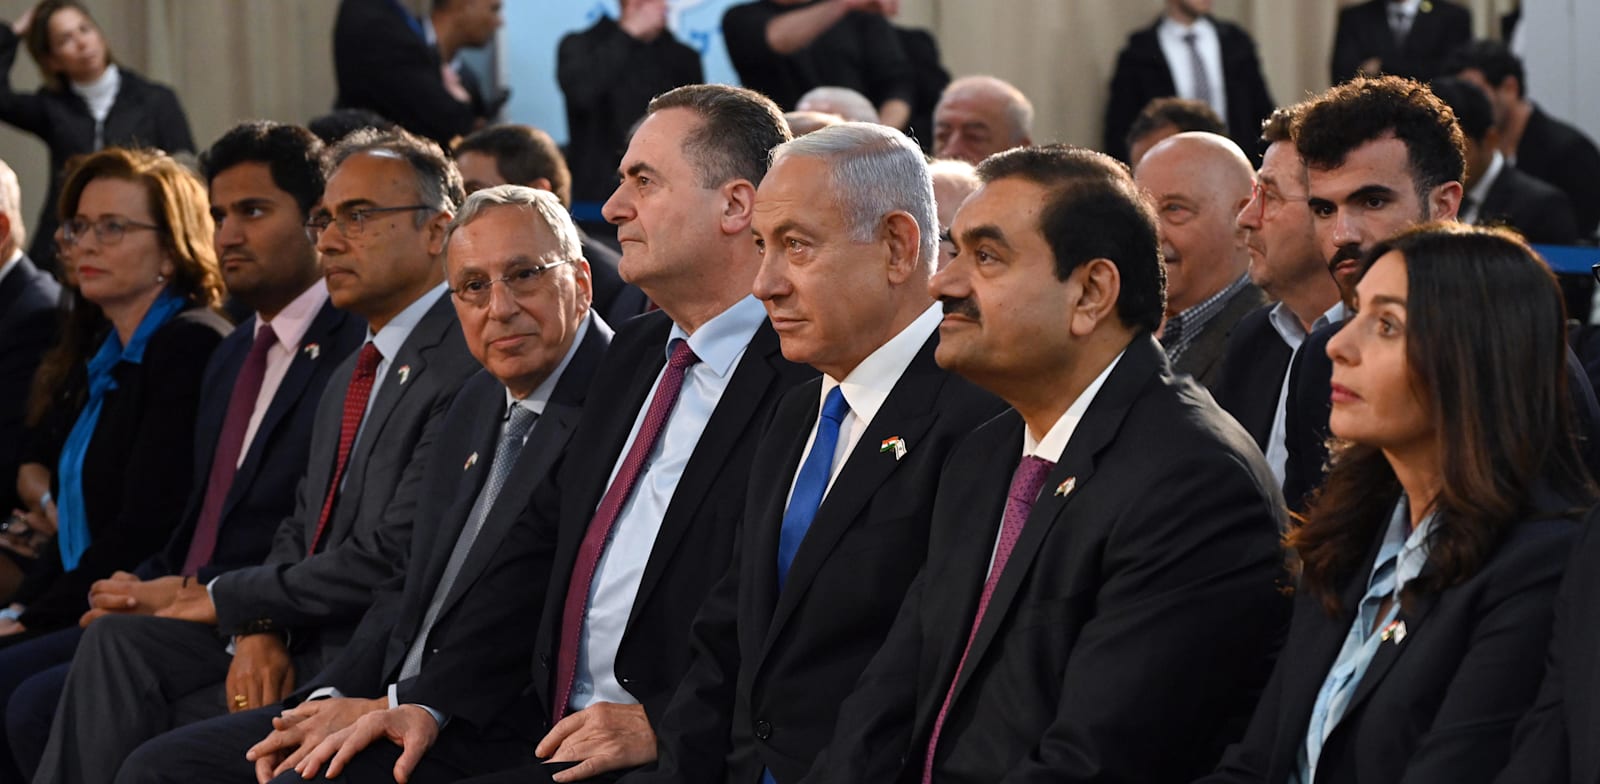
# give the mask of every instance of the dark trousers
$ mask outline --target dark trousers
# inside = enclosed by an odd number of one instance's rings
[[[74,628],[39,634],[0,649],[0,704],[5,710],[7,732],[0,739],[0,784],[29,781],[37,765],[39,753],[47,736],[58,693],[50,693],[47,681],[34,682],[40,674],[60,669],[64,672],[64,664],[70,661],[83,633],[82,629]]]

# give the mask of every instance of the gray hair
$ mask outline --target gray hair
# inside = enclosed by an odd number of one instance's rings
[[[20,185],[16,174],[4,161],[0,161],[0,212],[9,217],[10,227],[9,237],[20,247],[25,239],[25,226],[22,214]]]
[[[820,86],[812,89],[803,95],[796,104],[796,111],[815,111],[837,115],[847,121],[877,122],[879,118],[878,112],[870,100],[859,92],[848,87],[832,86]]]
[[[520,207],[537,215],[556,238],[559,261],[583,259],[582,247],[577,228],[556,194],[521,185],[507,184],[479,190],[468,196],[445,230],[444,242],[447,262],[450,241],[456,231],[480,217],[487,210],[499,207]]]
[[[849,122],[821,129],[778,146],[772,152],[773,165],[787,156],[796,156],[822,159],[830,165],[830,190],[837,205],[851,223],[850,230],[853,241],[862,242],[873,240],[885,216],[897,211],[907,212],[921,231],[918,262],[931,269],[937,258],[938,230],[932,181],[922,150],[904,134],[895,129],[873,123]]]
[[[348,134],[331,151],[332,168],[336,168],[354,155],[369,154],[404,161],[414,174],[419,202],[438,212],[454,214],[464,195],[462,178],[454,162],[447,157],[437,143],[398,129],[388,131],[366,128]],[[418,213],[414,225],[421,226],[429,220],[430,216]]]
[[[941,95],[940,104],[959,93],[988,93],[1003,100],[1005,113],[1012,126],[1012,143],[1031,137],[1035,112],[1032,103],[1020,89],[1005,80],[990,75],[976,75],[958,78],[948,85]]]

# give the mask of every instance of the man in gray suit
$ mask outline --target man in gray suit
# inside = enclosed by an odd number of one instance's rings
[[[408,554],[413,519],[428,476],[428,447],[444,427],[443,415],[465,379],[479,367],[469,353],[443,281],[441,258],[445,232],[463,193],[459,174],[437,146],[400,132],[357,132],[336,147],[323,205],[310,220],[333,304],[369,320],[367,344],[335,372],[318,408],[307,469],[291,516],[282,522],[265,564],[231,572],[204,585],[178,577],[157,595],[145,593],[149,614],[104,617],[88,628],[74,661],[36,779],[43,782],[110,782],[123,759],[144,740],[176,725],[275,702],[292,688],[296,673],[315,674],[343,648],[373,598],[373,587],[391,578]]]
[[[1175,373],[1190,375],[1210,390],[1219,382],[1228,335],[1239,320],[1265,302],[1265,296],[1248,277],[1249,256],[1243,233],[1235,226],[1234,218],[1251,197],[1255,172],[1239,146],[1225,136],[1203,132],[1184,132],[1166,139],[1148,151],[1135,172],[1135,181],[1148,193],[1156,209],[1167,282],[1167,303],[1160,341]]]

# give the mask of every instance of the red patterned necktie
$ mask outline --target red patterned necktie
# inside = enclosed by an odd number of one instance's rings
[[[272,326],[268,323],[258,330],[232,389],[221,432],[218,438],[201,511],[194,531],[181,574],[192,576],[211,559],[218,539],[221,511],[236,474],[240,455],[245,449],[244,441],[264,379],[268,352],[278,341]]]
[[[315,554],[327,526],[341,483],[352,447],[366,411],[368,401],[376,379],[376,370],[383,358],[379,351],[373,343],[369,342],[362,347],[345,397],[341,421],[340,436],[335,466],[320,514],[318,524],[308,550],[308,554]]]
[[[587,610],[590,590],[597,567],[613,528],[677,400],[688,368],[699,361],[685,340],[679,339],[674,347],[634,442],[599,505],[580,546],[565,598],[560,633],[556,677],[557,688],[552,710],[553,721],[559,721],[566,713],[575,679],[582,627]]]
[[[997,583],[1001,576],[1048,474],[1054,466],[1053,462],[1033,456],[1024,456],[1013,474],[1003,517],[999,540],[988,576],[984,583],[967,642],[936,720],[927,747],[922,784],[930,784],[933,777],[933,764],[939,736],[951,706],[951,702],[973,640],[983,618]]]

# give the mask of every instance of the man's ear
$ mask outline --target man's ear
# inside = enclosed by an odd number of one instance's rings
[[[1069,279],[1076,282],[1078,291],[1076,298],[1069,304],[1069,329],[1074,336],[1083,337],[1092,333],[1108,318],[1117,318],[1116,313],[1121,287],[1120,272],[1116,265],[1108,259],[1096,258],[1086,262],[1075,269]]]
[[[921,258],[920,254],[922,235],[920,228],[913,217],[905,211],[896,211],[885,217],[880,232],[880,238],[887,250],[887,279],[893,286],[906,282],[918,268],[932,268],[931,260]]]
[[[719,189],[724,201],[720,216],[722,232],[731,235],[748,235],[753,217],[753,208],[757,188],[747,180],[741,178],[729,181]]]
[[[1429,193],[1427,206],[1429,218],[1436,221],[1446,221],[1455,220],[1464,194],[1462,184],[1457,181],[1452,181],[1437,186]]]

